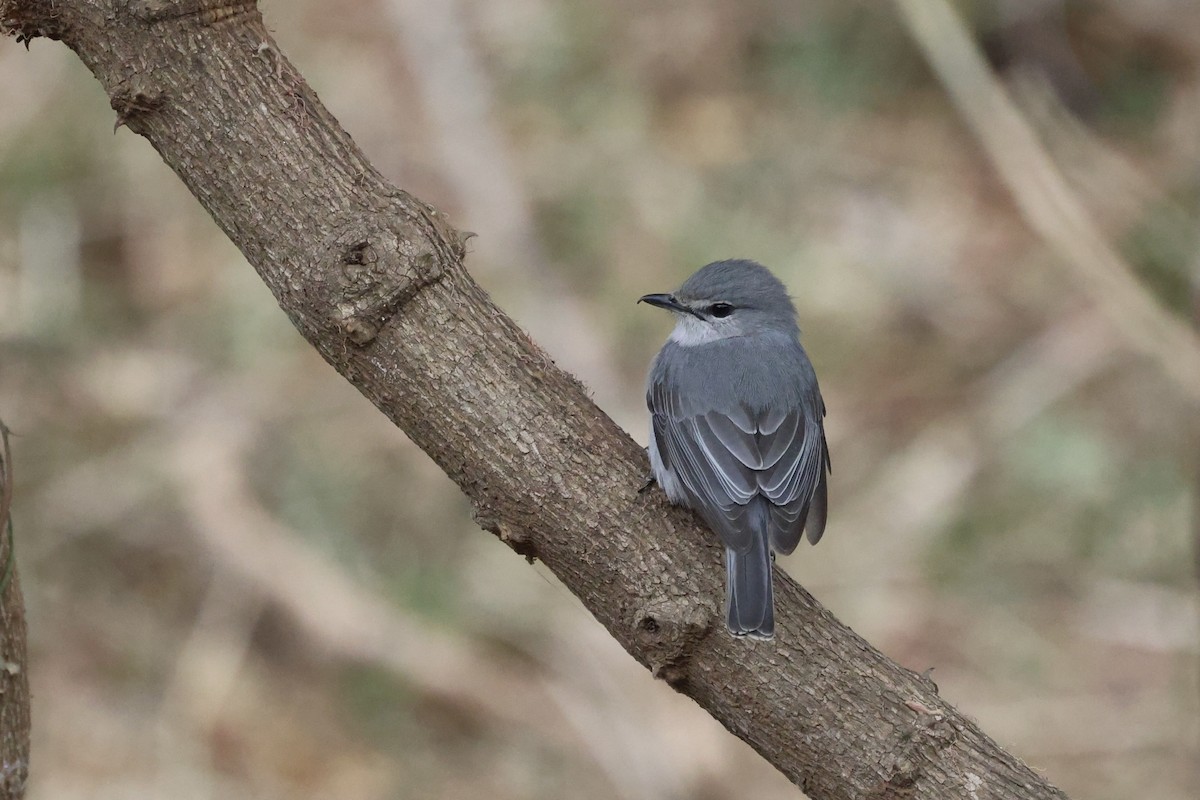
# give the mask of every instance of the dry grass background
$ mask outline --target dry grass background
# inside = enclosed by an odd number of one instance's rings
[[[467,263],[480,282],[634,435],[644,440],[641,377],[669,322],[632,302],[719,257],[752,257],[771,265],[792,288],[827,400],[834,468],[828,537],[783,562],[826,606],[896,660],[918,671],[931,666],[944,695],[1074,797],[1188,799],[1200,796],[1200,635],[1194,549],[1196,397],[1172,370],[1197,353],[1149,355],[1123,317],[1139,296],[1101,295],[1066,252],[1011,195],[992,158],[948,95],[896,11],[913,3],[517,0],[265,0],[263,11],[281,46],[382,171],[477,234]],[[304,344],[249,268],[142,139],[119,130],[100,88],[62,45],[37,39],[30,51],[0,43],[0,411],[15,433],[17,543],[29,613],[35,729],[32,798],[784,798],[798,791],[708,717],[632,663],[555,580],[475,528],[457,488]],[[1164,311],[1153,323],[1191,323],[1200,255],[1200,5],[1179,0],[1073,3],[978,0],[958,7],[1078,209]]]

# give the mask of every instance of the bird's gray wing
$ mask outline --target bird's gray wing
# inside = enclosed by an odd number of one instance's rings
[[[726,546],[742,553],[752,545],[752,533],[761,526],[761,508],[750,500],[760,494],[769,501],[768,525],[772,547],[783,554],[793,552],[806,525],[810,541],[816,543],[824,532],[827,504],[826,481],[829,459],[823,431],[824,406],[816,392],[790,407],[754,411],[743,405],[725,411],[692,409],[662,381],[650,385],[647,400],[652,414],[654,435],[664,467],[681,482],[693,506],[720,535]]]
[[[754,415],[743,409],[729,416],[720,425],[710,418],[710,424],[726,448],[754,473],[757,490],[770,501],[769,537],[774,550],[786,555],[795,549],[803,531],[807,530],[809,540],[815,544],[823,534],[827,513],[827,492],[826,477],[829,467],[829,457],[823,429],[824,406],[816,390],[789,407],[768,408]]]
[[[823,428],[824,405],[817,394],[783,414],[784,419],[774,433],[769,432],[775,419],[770,415],[760,422],[760,438],[772,443],[764,448],[764,462],[770,462],[758,476],[760,491],[771,500],[771,540],[775,551],[784,554],[791,553],[799,543],[802,532],[806,532],[810,542],[815,545],[824,533],[827,516],[827,476],[829,469],[829,456]]]
[[[728,447],[714,428],[723,429],[734,422],[718,412],[688,413],[681,398],[661,380],[650,384],[647,399],[652,416],[652,428],[662,465],[683,487],[689,499],[689,503],[719,535],[726,547],[743,553],[752,546],[754,530],[762,524],[751,517],[749,502],[759,491],[754,470],[743,461],[740,442],[735,440],[733,448]]]

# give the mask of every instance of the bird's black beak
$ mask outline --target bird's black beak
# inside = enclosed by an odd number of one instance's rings
[[[638,299],[639,303],[645,302],[650,305],[680,313],[690,314],[699,318],[703,318],[697,312],[679,302],[674,295],[668,294],[647,294]]]

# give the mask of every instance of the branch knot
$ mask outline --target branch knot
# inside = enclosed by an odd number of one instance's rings
[[[369,217],[355,215],[336,233],[330,246],[331,255],[336,259],[335,313],[335,322],[349,339],[360,346],[370,343],[393,315],[423,287],[439,279],[445,270],[437,253],[422,232],[410,223],[392,219],[376,226]]]
[[[57,40],[64,36],[66,27],[52,1],[42,3],[14,3],[0,4],[4,14],[0,21],[0,33],[15,34],[15,39],[18,44],[24,44],[27,50],[33,38],[42,37]]]
[[[499,540],[508,546],[515,552],[523,557],[531,564],[537,559],[537,550],[532,538],[527,530],[509,525],[480,503],[475,503],[472,508],[472,518],[480,528],[497,536]]]
[[[134,120],[141,120],[142,115],[155,112],[161,109],[166,104],[166,95],[162,92],[130,84],[124,84],[114,90],[110,98],[110,107],[118,113],[113,128],[114,134],[121,126],[126,126],[137,133],[144,133]]]
[[[710,629],[712,616],[692,598],[681,597],[657,599],[638,609],[633,616],[634,637],[644,650],[650,668],[655,677],[663,680],[678,691],[682,691],[688,682],[688,667],[693,651]]]

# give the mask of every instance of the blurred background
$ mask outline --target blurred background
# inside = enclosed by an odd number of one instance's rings
[[[968,69],[930,67],[956,43],[950,28],[920,45],[896,3],[559,0],[263,0],[263,12],[281,47],[384,174],[477,234],[467,264],[480,283],[635,437],[645,442],[642,378],[671,321],[633,303],[642,293],[671,290],[704,262],[733,256],[770,264],[792,289],[826,399],[833,468],[828,536],[781,563],[836,615],[905,667],[934,670],[942,695],[1073,797],[1193,799],[1200,795],[1200,646],[1195,547],[1197,387],[1170,375],[1173,353],[1139,346],[1138,325],[1193,326],[1200,259],[1200,4],[1178,0],[977,0],[956,5],[965,33],[1014,101],[994,119],[971,117],[970,100],[988,95]],[[788,798],[799,791],[696,707],[634,664],[553,577],[476,528],[456,487],[301,340],[249,266],[142,138],[118,130],[103,91],[65,46],[36,39],[30,49],[0,41],[0,415],[14,431],[17,548],[28,611],[35,733],[30,798]],[[1060,184],[1059,202],[1092,223],[1067,229],[1011,193]],[[976,132],[1031,131],[983,145]],[[1152,297],[1151,317],[1122,317]],[[1137,284],[1103,283],[1116,270]],[[944,83],[962,80],[956,106]]]

